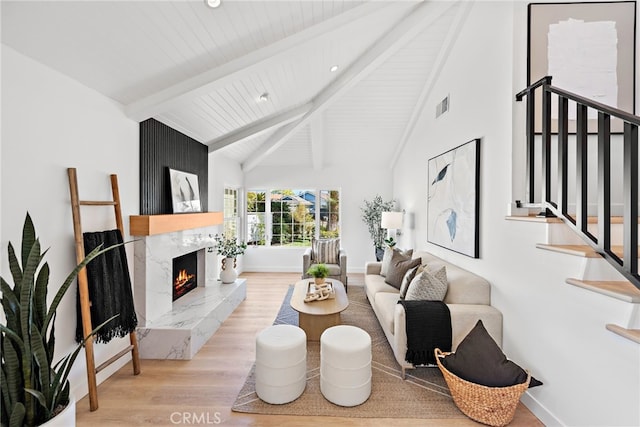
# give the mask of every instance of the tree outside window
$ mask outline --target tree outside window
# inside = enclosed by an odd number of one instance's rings
[[[257,246],[266,244],[266,191],[249,191],[247,194],[247,237],[246,241],[248,245],[252,245]]]
[[[224,218],[224,235],[228,237],[238,237],[239,222],[238,203],[238,190],[231,188],[224,188],[224,208],[223,212]]]
[[[313,237],[339,237],[340,233],[339,222],[339,190],[278,189],[267,191],[262,190],[258,191],[252,190],[247,192],[247,243],[258,246],[262,245],[279,246],[309,246]]]

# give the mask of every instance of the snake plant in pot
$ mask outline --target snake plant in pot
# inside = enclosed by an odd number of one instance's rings
[[[97,256],[115,247],[103,248],[99,247],[90,253],[67,277],[47,308],[47,294],[49,282],[49,266],[43,259],[47,251],[43,252],[31,218],[27,212],[23,228],[20,254],[16,254],[12,243],[8,244],[9,266],[14,285],[10,286],[3,276],[0,280],[2,295],[1,304],[7,324],[0,324],[1,373],[1,426],[37,426],[53,418],[69,404],[70,385],[68,378],[71,368],[87,337],[70,353],[54,364],[56,311],[63,297],[82,268]],[[102,327],[106,322],[94,329],[90,336]]]

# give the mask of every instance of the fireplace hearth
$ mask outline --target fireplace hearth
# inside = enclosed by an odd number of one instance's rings
[[[139,323],[137,331],[141,359],[192,359],[223,322],[246,297],[246,279],[237,279],[233,284],[222,284],[218,279],[219,260],[215,254],[207,251],[212,245],[211,236],[219,231],[213,226],[188,228],[192,226],[191,215],[199,216],[204,214],[181,214],[177,215],[159,215],[158,220],[145,229],[136,230],[131,234],[138,237],[134,244],[134,294]],[[196,287],[173,302],[173,284],[179,272],[173,272],[173,259],[195,252],[195,267],[182,268],[195,274]],[[180,226],[173,227],[176,221]]]
[[[173,287],[172,300],[175,301],[197,287],[197,278],[198,262],[197,251],[173,258]]]

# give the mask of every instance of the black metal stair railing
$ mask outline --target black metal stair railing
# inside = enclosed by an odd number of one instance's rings
[[[638,128],[640,124],[640,117],[594,101],[551,85],[552,76],[546,76],[517,94],[516,101],[521,101],[526,97],[527,206],[540,206],[543,210],[542,215],[559,217],[636,287],[640,289],[640,276],[638,272]],[[613,251],[611,243],[611,122],[613,118],[623,123],[623,170],[622,174],[623,250],[621,257]],[[597,237],[588,230],[588,161],[588,108],[597,111]],[[575,216],[568,212],[569,165],[569,119],[568,109],[569,101],[576,102],[576,137]],[[540,149],[541,171],[536,171],[536,136],[535,127],[536,105],[536,91],[541,91],[541,116]],[[552,138],[552,96],[557,96],[557,138]],[[557,170],[555,175],[556,183],[556,194],[552,194],[552,157],[556,155]],[[536,185],[539,178],[540,200],[536,201]],[[551,150],[554,143],[556,147],[555,153]]]

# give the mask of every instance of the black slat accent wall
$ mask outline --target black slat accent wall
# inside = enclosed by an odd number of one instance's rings
[[[208,150],[207,146],[154,119],[149,119],[140,123],[140,215],[169,214],[173,213],[171,200],[168,169],[170,168],[196,174],[198,178],[202,211],[207,213],[208,201]]]

